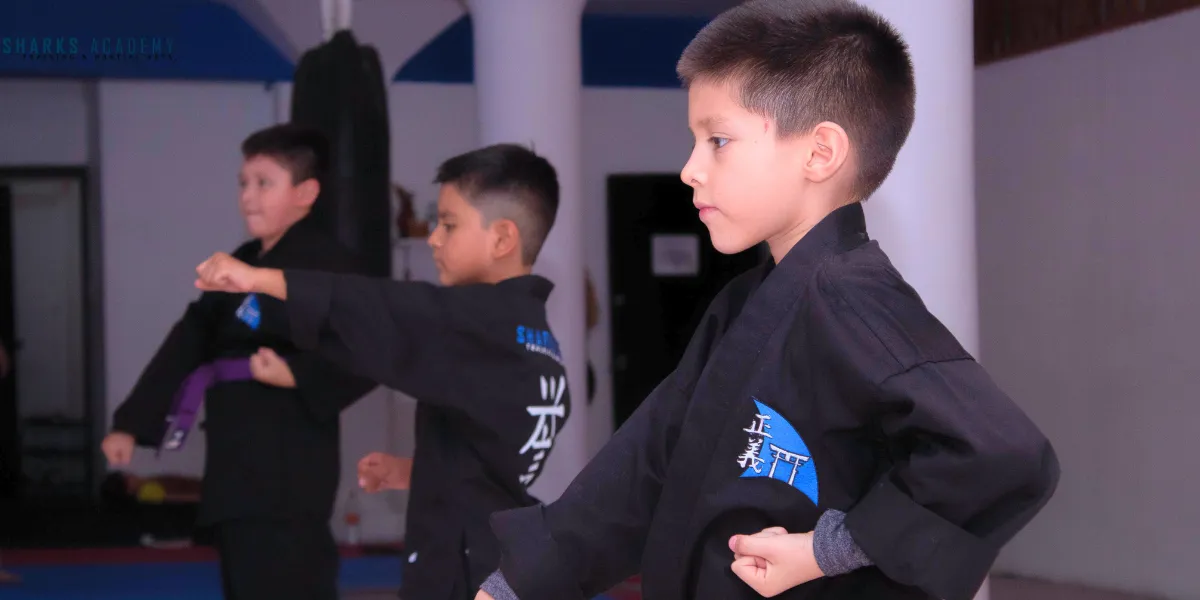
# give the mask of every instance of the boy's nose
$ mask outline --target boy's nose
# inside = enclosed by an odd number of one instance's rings
[[[694,158],[690,157],[688,161],[683,168],[680,175],[682,182],[689,186],[696,187],[703,184],[703,175],[701,171],[697,166]]]

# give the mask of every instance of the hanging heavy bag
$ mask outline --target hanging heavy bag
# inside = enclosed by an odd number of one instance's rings
[[[323,131],[330,143],[330,169],[321,182],[321,192],[312,210],[312,218],[363,260],[371,275],[391,277],[390,134],[386,91],[381,64],[375,48],[359,45],[349,31],[341,30],[325,43],[304,53],[295,72],[291,109],[291,122]]]

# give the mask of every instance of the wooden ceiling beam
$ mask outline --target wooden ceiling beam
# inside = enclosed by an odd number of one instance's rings
[[[975,0],[975,63],[980,66],[1043,50],[1200,6],[1200,0]]]

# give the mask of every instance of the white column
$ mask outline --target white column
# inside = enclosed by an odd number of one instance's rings
[[[272,102],[274,110],[274,117],[277,124],[281,124],[290,122],[290,117],[291,103],[293,91],[293,82],[274,82],[268,90],[272,97]]]
[[[978,356],[979,342],[974,173],[973,63],[973,3],[960,0],[922,0],[918,2],[896,2],[892,0],[858,0],[892,22],[910,46],[916,74],[916,118],[914,127],[890,177],[865,207],[872,236],[878,239],[889,256],[933,312],[972,354]],[[988,585],[986,581],[975,600],[989,600]]]
[[[562,195],[556,221],[534,269],[556,284],[548,306],[549,322],[559,342],[565,361],[573,405],[570,420],[560,432],[550,457],[532,492],[545,502],[557,498],[587,461],[587,433],[584,256],[581,163],[581,23],[584,0],[467,0],[473,23],[475,83],[477,91],[481,145],[516,143],[528,145],[551,162],[557,170]]]

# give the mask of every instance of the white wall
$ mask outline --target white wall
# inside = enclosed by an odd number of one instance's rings
[[[46,80],[0,79],[0,166],[62,165],[79,166],[87,163],[87,108],[84,82],[69,80]]]
[[[1055,443],[1064,471],[1059,491],[1044,513],[1006,549],[999,569],[1183,598],[1200,597],[1200,581],[1195,574],[1200,548],[1200,481],[1194,476],[1195,448],[1200,411],[1194,390],[1200,364],[1194,345],[1200,334],[1195,302],[1200,293],[1197,271],[1200,182],[1196,144],[1200,137],[1200,78],[1193,75],[1200,58],[1200,10],[1193,11],[978,70],[976,81],[977,188],[982,359],[999,382],[1031,415]]]
[[[419,216],[424,217],[427,204],[436,203],[437,186],[432,183],[438,165],[447,158],[474,149],[478,143],[478,124],[474,86],[435,84],[398,83],[389,85],[389,112],[391,123],[392,180],[413,191]]]

